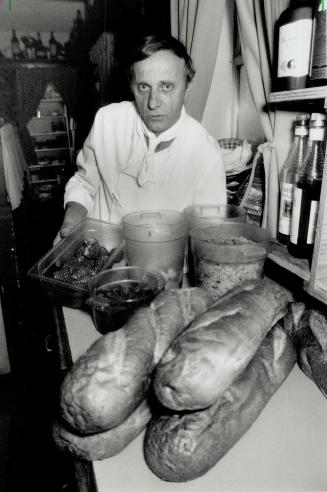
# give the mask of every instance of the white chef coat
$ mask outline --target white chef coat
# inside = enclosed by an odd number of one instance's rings
[[[64,203],[75,201],[85,206],[89,217],[113,223],[119,223],[125,214],[139,210],[148,210],[161,209],[182,211],[186,206],[199,203],[226,203],[226,187],[225,174],[221,151],[218,143],[196,120],[189,116],[183,107],[180,119],[169,129],[157,137],[147,129],[139,115],[133,102],[124,101],[120,103],[114,103],[100,109],[97,113],[91,130],[77,158],[78,170],[66,185]]]

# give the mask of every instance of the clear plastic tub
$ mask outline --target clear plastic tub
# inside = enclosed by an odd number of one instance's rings
[[[191,246],[192,250],[195,284],[206,288],[211,294],[214,299],[218,299],[225,293],[243,281],[262,277],[265,260],[269,250],[270,234],[268,230],[251,224],[233,223],[224,223],[219,226],[215,227],[192,229],[191,234]]]
[[[213,227],[221,224],[225,222],[238,222],[245,223],[246,219],[246,211],[244,208],[231,204],[195,204],[185,208],[183,212],[186,217],[188,225],[187,257],[188,267],[188,278],[191,285],[195,284],[194,261],[192,256],[191,241],[190,233],[192,229],[199,228]]]
[[[183,213],[170,210],[155,210],[151,211],[141,211],[125,215],[122,220],[123,234],[125,241],[125,256],[126,264],[130,266],[139,266],[160,271],[164,276],[166,280],[166,288],[177,288],[181,286],[183,278],[183,272],[187,226],[186,218]]]
[[[98,274],[89,282],[88,287],[90,296],[86,302],[91,307],[94,323],[97,330],[102,334],[116,330],[124,325],[136,309],[151,302],[156,295],[164,289],[165,285],[165,279],[159,272],[152,270],[147,270],[140,267],[120,267],[104,271]]]
[[[104,248],[100,250],[102,255],[101,260],[95,265],[100,267],[99,271],[94,270],[93,275],[104,269],[108,268],[107,264],[112,264],[115,260],[119,261],[123,254],[123,242],[121,226],[106,223],[98,220],[86,218],[75,227],[69,236],[58,243],[29,270],[28,275],[39,280],[52,301],[67,307],[76,308],[84,308],[86,300],[88,296],[87,279],[91,278],[92,274],[90,269],[81,282],[79,277],[75,281],[71,275],[68,281],[55,277],[63,266],[70,265],[73,259],[83,247],[84,241],[92,240],[96,240],[99,247]],[[77,267],[74,271],[80,272]]]

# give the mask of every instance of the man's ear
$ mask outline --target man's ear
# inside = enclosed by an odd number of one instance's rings
[[[192,84],[192,82],[188,82],[187,85],[185,92],[184,99],[185,102],[189,94]]]

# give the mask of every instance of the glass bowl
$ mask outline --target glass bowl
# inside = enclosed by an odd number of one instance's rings
[[[151,302],[157,294],[165,288],[165,278],[161,273],[155,270],[145,269],[141,267],[130,266],[115,268],[104,271],[96,275],[88,284],[89,297],[86,302],[91,309],[96,330],[103,334],[116,330],[123,326],[136,309]]]

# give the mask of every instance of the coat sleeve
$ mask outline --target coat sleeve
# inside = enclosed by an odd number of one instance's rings
[[[69,180],[66,185],[64,197],[64,205],[70,201],[74,201],[83,205],[87,209],[89,214],[92,212],[97,191],[99,187],[100,179],[95,147],[95,136],[99,130],[99,112],[95,118],[94,122],[89,134],[84,143],[83,148],[78,152],[76,163],[78,169],[74,175]]]

